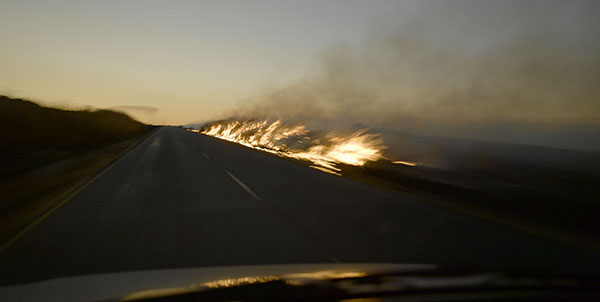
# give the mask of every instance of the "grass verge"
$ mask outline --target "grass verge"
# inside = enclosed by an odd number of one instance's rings
[[[25,228],[65,199],[71,197],[70,194],[87,183],[149,135],[149,132],[130,139],[100,149],[87,152],[27,171],[0,183],[0,222],[0,243],[3,245]]]

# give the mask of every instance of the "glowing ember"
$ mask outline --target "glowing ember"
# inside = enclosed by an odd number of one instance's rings
[[[247,120],[243,121],[227,121],[214,123],[209,126],[201,133],[234,142],[253,148],[269,152],[286,157],[309,161],[313,163],[311,167],[331,174],[340,175],[340,170],[335,164],[344,164],[358,166],[362,166],[371,161],[376,161],[382,158],[385,147],[380,135],[366,133],[367,129],[357,131],[350,135],[335,135],[331,133],[319,135],[308,130],[305,125],[295,124],[287,125],[278,120],[273,122]]]
[[[395,160],[397,161],[392,161],[392,164],[400,164],[410,166],[417,166],[417,163],[408,161],[403,161]]]

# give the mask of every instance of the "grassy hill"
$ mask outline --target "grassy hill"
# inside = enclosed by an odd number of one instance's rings
[[[107,146],[133,137],[137,135],[149,131],[151,127],[135,120],[123,113],[107,110],[85,110],[75,111],[44,107],[27,100],[11,98],[6,96],[0,96],[0,167],[0,177],[20,172],[24,170],[51,162],[83,152]]]

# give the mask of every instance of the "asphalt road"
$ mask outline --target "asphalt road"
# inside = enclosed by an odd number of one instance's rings
[[[305,166],[227,142],[175,128],[162,127],[122,157],[119,161],[63,206],[53,213],[0,255],[0,277],[3,285],[64,276],[153,269],[232,265],[340,262],[370,262],[425,263],[464,267],[548,269],[562,271],[600,272],[596,255],[533,236],[403,196],[315,170]]]

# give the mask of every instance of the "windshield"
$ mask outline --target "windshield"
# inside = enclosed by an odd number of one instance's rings
[[[596,278],[600,276],[600,85],[600,1],[244,1],[60,1],[4,1],[0,6],[0,288],[12,289],[22,285],[117,273],[146,272],[155,277],[170,270],[255,267],[247,276],[203,273],[202,281],[178,279],[187,284],[220,284],[218,280],[286,280],[282,275],[331,273],[326,279],[342,276],[363,277],[380,270],[363,268],[269,271],[268,265],[353,264],[421,265],[450,272],[529,273],[542,277]],[[175,287],[162,281],[147,287]],[[124,286],[138,278],[118,278]]]

